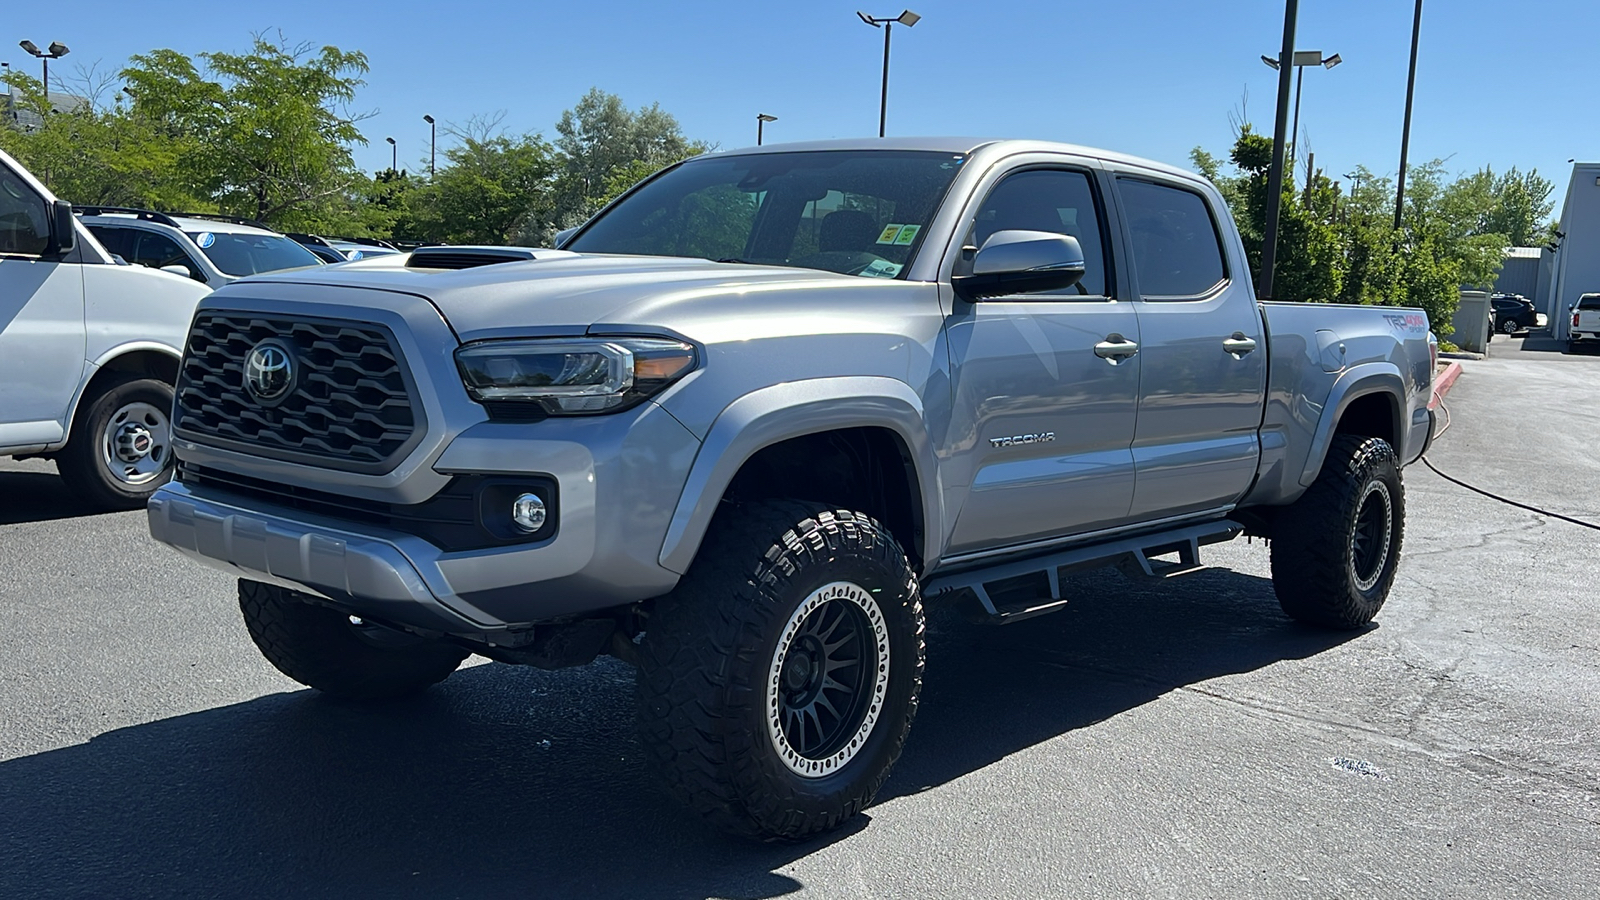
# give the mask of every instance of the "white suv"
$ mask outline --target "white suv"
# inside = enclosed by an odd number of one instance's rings
[[[0,150],[0,456],[53,458],[66,481],[89,501],[103,508],[136,508],[171,475],[170,414],[181,352],[195,306],[211,289],[202,283],[153,269],[119,264],[74,218],[70,205],[58,200],[12,158]]]
[[[192,278],[214,289],[244,276],[323,264],[321,260],[299,243],[279,233],[239,219],[188,214],[172,214],[122,207],[80,206],[75,208],[82,221],[106,249],[128,262]]]

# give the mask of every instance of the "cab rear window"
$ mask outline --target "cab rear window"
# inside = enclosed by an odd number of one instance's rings
[[[1589,294],[1581,296],[1577,308],[1583,310],[1600,310],[1600,294]]]

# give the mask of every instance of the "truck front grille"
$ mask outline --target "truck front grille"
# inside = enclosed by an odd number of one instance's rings
[[[354,471],[380,473],[390,471],[421,436],[421,410],[414,403],[409,376],[388,329],[377,324],[206,311],[199,314],[192,325],[176,388],[175,433],[200,443],[288,461]],[[246,365],[258,348],[272,348],[287,357],[288,372],[278,396],[247,384]],[[263,358],[276,364],[278,358],[269,354]]]

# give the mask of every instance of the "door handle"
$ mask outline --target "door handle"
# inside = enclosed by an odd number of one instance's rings
[[[1248,337],[1241,332],[1236,332],[1222,342],[1223,348],[1226,352],[1233,355],[1237,358],[1242,358],[1257,348],[1257,341]]]
[[[1137,354],[1139,345],[1135,342],[1127,340],[1119,334],[1113,333],[1103,341],[1098,343],[1094,347],[1095,355],[1110,362],[1114,365]]]

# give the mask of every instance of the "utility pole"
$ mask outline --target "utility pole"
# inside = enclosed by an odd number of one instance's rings
[[[1405,107],[1394,224],[1396,231],[1400,230],[1402,223],[1403,203],[1409,144],[1409,133],[1412,119],[1414,88],[1416,72],[1422,8],[1422,0],[1416,0]]]
[[[1290,99],[1298,0],[1286,0],[1283,41],[1278,66],[1279,80],[1272,161],[1269,176],[1265,232],[1261,268],[1261,282],[1258,288],[1258,299],[1271,299],[1273,295],[1273,279],[1281,204]]]

